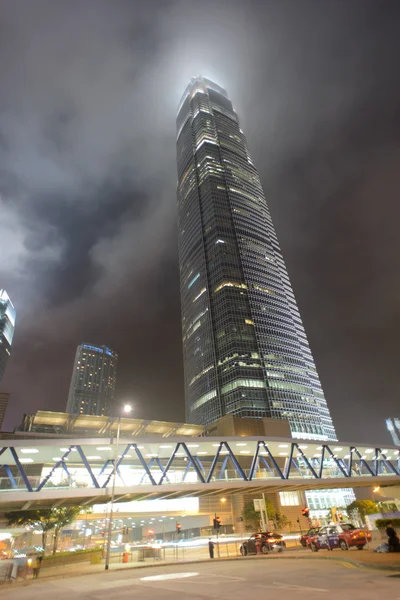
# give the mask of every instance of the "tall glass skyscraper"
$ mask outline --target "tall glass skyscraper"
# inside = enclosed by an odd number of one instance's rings
[[[0,289],[0,382],[2,378],[11,352],[11,347],[13,339],[15,328],[16,312],[10,298],[4,289]]]
[[[99,347],[87,344],[83,344],[77,347],[66,410],[70,414],[103,415],[108,415],[113,404],[115,394],[117,365],[118,357],[116,353],[106,346]]]
[[[387,419],[386,420],[386,426],[393,440],[393,444],[400,445],[400,419],[398,418],[389,418]]]
[[[236,114],[225,90],[208,79],[196,76],[188,85],[181,100],[177,120],[177,153],[180,273],[185,387],[187,418],[189,422],[207,424],[227,414],[245,417],[271,417],[288,419],[293,437],[313,439],[335,439],[336,435],[302,323],[257,171],[253,163]]]

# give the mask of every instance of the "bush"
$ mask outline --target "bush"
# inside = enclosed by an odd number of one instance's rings
[[[377,519],[375,522],[376,526],[380,529],[386,528],[390,522],[393,526],[395,528],[400,528],[400,518],[394,518],[392,519]]]
[[[46,561],[50,561],[56,559],[64,557],[72,556],[86,554],[97,553],[102,551],[102,550],[101,546],[100,548],[92,548],[79,550],[75,551],[69,551],[59,552],[55,553],[57,554],[44,556],[44,560]]]

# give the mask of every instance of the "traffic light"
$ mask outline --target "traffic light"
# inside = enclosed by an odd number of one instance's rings
[[[216,516],[213,520],[213,525],[214,529],[218,531],[220,529],[221,525],[221,520],[220,518]]]
[[[309,518],[310,514],[310,509],[308,507],[304,507],[302,510],[302,514],[305,518]]]
[[[176,523],[176,532],[179,534],[181,531],[182,525],[180,523]]]

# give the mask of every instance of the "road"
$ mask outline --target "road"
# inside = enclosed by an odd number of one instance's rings
[[[284,600],[332,598],[332,594],[342,599],[361,600],[376,600],[387,596],[394,600],[400,599],[399,579],[389,573],[375,572],[346,567],[332,561],[287,560],[269,560],[261,557],[257,559],[246,559],[232,561],[199,563],[106,572],[100,574],[45,581],[37,581],[27,586],[7,587],[0,590],[0,598],[6,600],[69,600],[121,600],[175,600],[180,597],[190,600],[247,600],[251,597],[275,597]]]

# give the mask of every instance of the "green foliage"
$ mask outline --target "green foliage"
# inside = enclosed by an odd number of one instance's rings
[[[279,512],[281,511],[277,511],[276,510],[275,515],[277,526],[278,528],[291,527],[293,523],[283,514]]]
[[[280,512],[269,499],[265,498],[266,509],[267,513],[269,522],[273,522],[275,528],[282,528],[291,524],[287,517]],[[249,525],[253,526],[254,529],[258,530],[260,527],[260,512],[255,510],[253,502],[248,502],[245,506],[243,510],[242,516],[245,522]]]
[[[71,506],[67,507],[63,507],[54,509],[51,510],[56,511],[54,516],[55,520],[53,544],[53,554],[55,554],[57,549],[59,534],[63,527],[72,521],[75,520],[81,511],[81,507],[77,506]]]
[[[9,526],[37,525],[42,527],[42,529],[47,528],[50,521],[51,513],[51,509],[45,509],[41,510],[25,510],[5,513],[5,517]]]
[[[248,502],[244,507],[243,511],[242,516],[245,522],[252,525],[256,528],[259,528],[260,512],[255,511],[253,502]]]
[[[55,554],[49,555],[45,557],[46,562],[49,561],[50,563],[56,559],[66,557],[68,557],[72,555],[85,555],[89,554],[89,555],[98,553],[102,553],[102,547],[98,547],[96,548],[92,548],[79,550],[72,552],[70,551],[58,552]]]
[[[378,519],[374,522],[378,528],[386,528],[390,522],[393,526],[395,528],[400,528],[400,518],[395,518],[391,519]]]
[[[365,522],[365,516],[369,514],[375,514],[380,512],[379,506],[375,501],[369,500],[356,500],[349,504],[346,509],[348,513],[354,510],[358,510],[361,519]]]
[[[67,524],[75,519],[81,511],[81,507],[73,506],[69,507],[52,508],[37,510],[30,510],[10,512],[6,513],[5,517],[9,526],[19,526],[30,525],[41,529],[42,533],[42,545],[45,550],[46,542],[47,535],[50,530],[55,530],[53,548],[53,554],[56,552],[59,534],[62,528]]]

